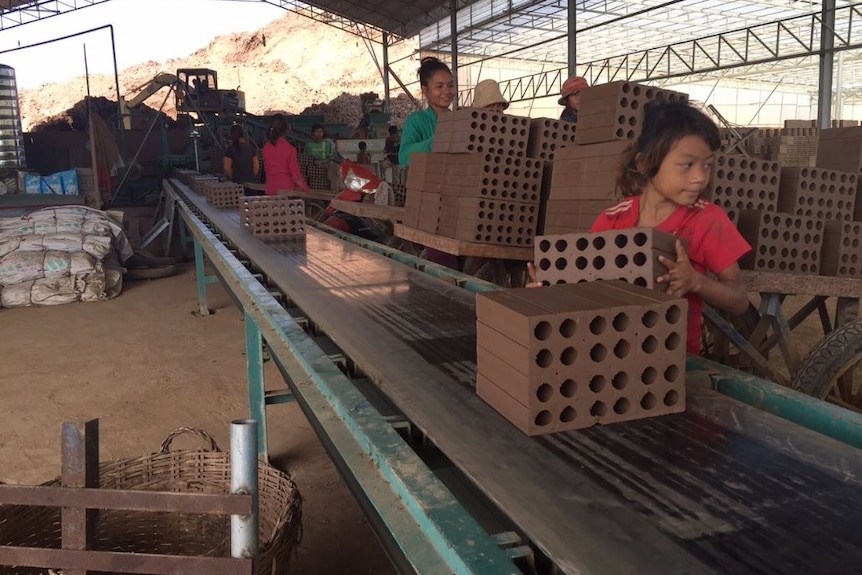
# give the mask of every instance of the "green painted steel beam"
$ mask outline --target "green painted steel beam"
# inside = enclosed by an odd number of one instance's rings
[[[719,363],[698,356],[688,355],[686,365],[687,370],[705,372],[709,377],[715,390],[740,401],[857,448],[862,448],[862,414],[849,410],[780,385],[759,377],[739,371]]]
[[[359,486],[412,568],[419,573],[514,575],[520,573],[508,557],[482,529],[388,423],[293,319],[230,253],[183,202],[179,201],[180,212],[190,231],[214,267],[226,290],[235,294],[241,308],[256,324],[304,412],[315,422]]]

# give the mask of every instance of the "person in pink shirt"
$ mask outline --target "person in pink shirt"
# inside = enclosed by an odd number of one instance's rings
[[[301,172],[298,161],[297,151],[284,137],[288,129],[287,120],[283,114],[274,114],[270,120],[267,136],[267,140],[262,149],[264,168],[266,178],[265,195],[278,195],[280,191],[289,191],[300,190],[306,193],[311,191]]]

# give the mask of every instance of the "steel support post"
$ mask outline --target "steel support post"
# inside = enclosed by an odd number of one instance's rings
[[[570,0],[567,4],[568,13],[567,15],[568,19],[567,28],[568,32],[567,43],[568,78],[576,75],[577,61],[577,19],[576,15],[577,7],[577,3]]]
[[[257,437],[258,455],[261,460],[268,461],[268,457],[265,391],[265,380],[264,376],[262,347],[263,341],[259,327],[253,318],[248,313],[244,312],[248,386],[250,418],[258,422],[257,428],[258,432]]]
[[[92,420],[80,423],[63,423],[62,428],[61,459],[61,483],[63,487],[90,488],[99,488],[99,453],[98,420]],[[62,507],[61,515],[62,548],[70,550],[87,550],[96,543],[97,535],[98,510],[92,509]],[[81,569],[66,569],[65,573],[72,575],[86,575],[88,571]]]
[[[194,246],[196,277],[198,295],[199,311],[199,315],[204,316],[209,315],[206,290],[207,279],[205,274],[204,263],[204,257],[202,247],[197,237],[194,237]]]
[[[836,0],[825,0],[822,2],[821,17],[818,92],[818,106],[817,125],[822,129],[831,128],[832,102],[832,95],[834,52],[835,16]]]
[[[383,61],[382,76],[384,91],[384,101],[385,111],[391,112],[390,105],[389,65],[389,40],[390,36],[387,32],[383,32],[382,37],[382,55]]]
[[[450,0],[450,26],[451,48],[451,69],[453,76],[453,84],[455,97],[454,106],[456,109],[458,105],[458,92],[459,88],[458,81],[458,44],[457,15],[458,5],[457,0]]]
[[[258,427],[256,420],[236,420],[231,423],[230,438],[231,494],[252,495],[252,507],[250,515],[231,515],[231,557],[236,558],[251,558],[255,564],[259,550],[259,519],[257,443]],[[256,563],[251,572],[256,571]]]

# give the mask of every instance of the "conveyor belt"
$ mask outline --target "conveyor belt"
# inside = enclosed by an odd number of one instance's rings
[[[857,450],[693,385],[687,413],[535,438],[524,436],[475,395],[475,297],[470,293],[311,228],[305,241],[265,244],[240,228],[236,213],[214,210],[200,197],[175,184],[198,210],[273,281],[361,367],[393,402],[418,427],[565,572],[591,574],[658,573],[731,573],[736,574],[855,573],[862,564],[862,478]],[[770,430],[770,442],[760,442],[750,429]],[[757,423],[749,428],[739,422],[747,419]]]

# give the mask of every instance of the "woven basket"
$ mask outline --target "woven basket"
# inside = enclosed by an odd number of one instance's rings
[[[228,493],[230,489],[230,455],[221,451],[212,436],[201,430],[183,427],[176,430],[165,439],[159,452],[139,457],[100,463],[100,488],[210,493]],[[230,557],[230,516],[102,510],[99,514],[97,537],[90,547],[95,550],[176,555]],[[259,535],[260,547],[256,575],[279,575],[287,572],[289,561],[301,538],[301,497],[295,484],[288,476],[262,461],[258,466],[259,486]],[[61,548],[60,508],[8,505],[0,507],[0,545],[30,546],[48,548]],[[209,449],[171,451],[170,446],[174,438],[186,433],[198,434],[209,442]],[[43,569],[0,566],[0,575],[32,575],[46,573]],[[58,478],[44,485],[55,486],[60,484]]]

